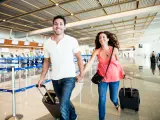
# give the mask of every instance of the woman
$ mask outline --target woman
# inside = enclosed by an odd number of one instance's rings
[[[116,35],[111,33],[107,31],[103,32],[99,32],[96,37],[95,44],[95,50],[92,55],[91,59],[89,61],[86,65],[84,69],[83,74],[84,75],[89,68],[93,62],[96,56],[97,56],[98,60],[98,74],[102,76],[104,76],[104,79],[98,84],[99,102],[98,106],[99,110],[99,120],[105,120],[106,106],[106,94],[108,86],[109,86],[110,94],[110,98],[114,105],[117,110],[119,109],[118,96],[119,81],[124,78],[124,73],[122,68],[118,60],[118,52],[119,44]],[[113,50],[112,58],[107,72],[105,77],[106,70],[112,51]],[[113,49],[114,46],[114,51]]]

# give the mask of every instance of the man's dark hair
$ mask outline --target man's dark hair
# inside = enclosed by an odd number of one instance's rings
[[[54,25],[54,21],[57,19],[62,19],[64,23],[65,26],[66,24],[66,18],[65,20],[64,16],[60,15],[56,16],[53,18],[53,23]]]

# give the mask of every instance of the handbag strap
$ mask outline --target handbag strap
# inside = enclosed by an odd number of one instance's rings
[[[112,57],[112,56],[114,49],[114,45],[112,51],[109,61],[109,62],[106,69],[105,75],[105,77],[108,70]]]

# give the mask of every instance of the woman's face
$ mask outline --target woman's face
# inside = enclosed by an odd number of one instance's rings
[[[101,45],[106,45],[104,44],[108,43],[109,40],[106,34],[102,33],[99,35],[99,41]]]

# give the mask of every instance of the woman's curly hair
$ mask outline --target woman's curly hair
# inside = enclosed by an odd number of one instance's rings
[[[99,32],[96,37],[95,44],[95,49],[99,49],[101,46],[100,42],[99,41],[99,37],[101,33],[107,34],[106,35],[109,40],[108,43],[109,46],[111,46],[115,47],[119,49],[119,43],[116,35],[110,32],[106,31],[102,32]]]

